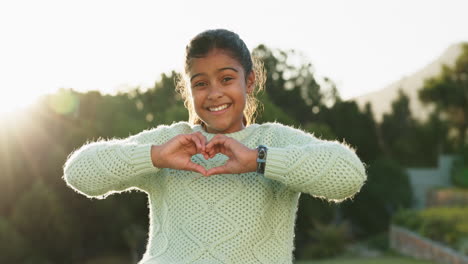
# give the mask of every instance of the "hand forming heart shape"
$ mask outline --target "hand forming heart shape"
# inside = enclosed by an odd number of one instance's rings
[[[151,149],[151,158],[154,166],[160,168],[168,168],[193,171],[198,172],[205,176],[217,174],[229,174],[251,172],[256,170],[256,162],[257,150],[248,148],[238,141],[234,139],[221,134],[216,134],[208,143],[204,135],[199,132],[188,134],[181,134],[176,136],[162,145],[153,145]],[[223,165],[207,170],[202,166],[191,161],[191,157],[196,154],[202,154],[206,160],[213,158],[218,153],[224,154],[230,159]]]

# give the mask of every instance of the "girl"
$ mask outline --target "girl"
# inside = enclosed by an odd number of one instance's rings
[[[334,201],[340,201],[351,197],[359,191],[366,178],[365,167],[351,148],[338,142],[324,141],[302,131],[276,123],[255,124],[252,119],[256,102],[253,95],[263,84],[261,70],[255,69],[249,51],[237,34],[226,30],[208,30],[197,35],[186,48],[185,80],[179,86],[190,114],[190,122],[181,122],[144,131],[127,139],[95,142],[82,147],[70,156],[64,167],[64,178],[69,186],[88,197],[101,198],[115,192],[120,192],[133,188],[146,192],[149,198],[150,216],[149,240],[141,264],[195,263],[292,263],[293,255],[294,226],[298,199],[301,192]]]

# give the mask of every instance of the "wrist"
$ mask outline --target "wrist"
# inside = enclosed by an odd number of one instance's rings
[[[249,163],[248,168],[249,168],[248,172],[256,172],[257,166],[257,156],[258,152],[256,148],[254,149],[250,149],[249,156]]]
[[[161,155],[160,156],[161,150],[161,146],[159,145],[152,145],[151,148],[151,159],[154,167],[160,168],[164,168]]]

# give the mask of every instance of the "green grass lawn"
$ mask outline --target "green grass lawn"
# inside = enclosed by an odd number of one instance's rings
[[[306,261],[298,261],[294,264],[436,264],[435,262],[423,261],[405,257],[393,256],[385,256],[387,257],[363,258],[353,257],[322,260]],[[128,257],[120,256],[106,256],[87,261],[82,264],[126,264],[130,263],[130,259]]]
[[[374,258],[339,258],[326,260],[306,261],[299,261],[294,264],[437,264],[433,262],[417,260],[411,258],[399,257],[378,257]]]
[[[104,256],[96,258],[89,260],[82,264],[126,264],[131,263],[129,258],[126,256],[119,256],[115,255],[117,256]]]

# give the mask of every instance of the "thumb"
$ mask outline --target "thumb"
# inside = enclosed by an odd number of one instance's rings
[[[229,174],[230,172],[227,166],[226,165],[222,165],[222,166],[215,167],[210,169],[207,171],[206,176],[208,176],[220,174]]]
[[[205,176],[209,176],[207,174],[207,170],[202,166],[193,162],[189,161],[186,166],[186,170],[197,172]]]

